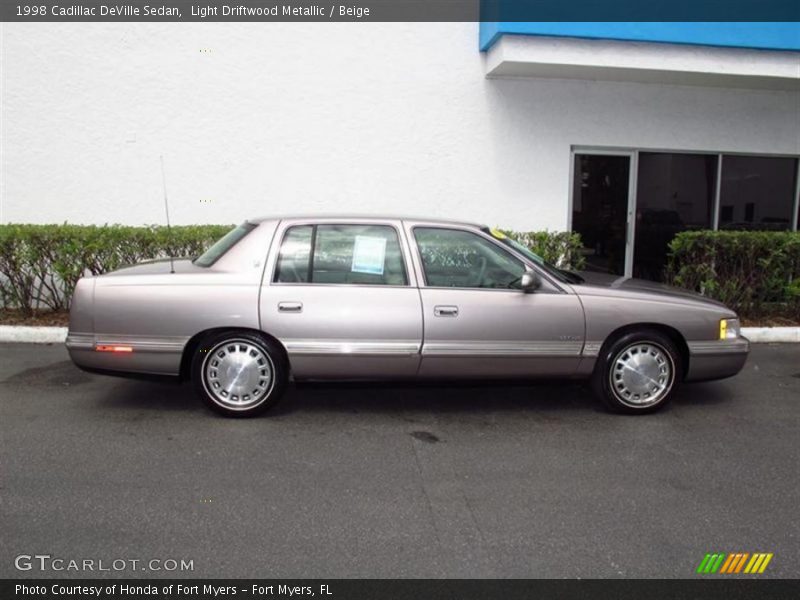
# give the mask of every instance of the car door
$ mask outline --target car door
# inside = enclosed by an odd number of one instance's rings
[[[561,287],[540,271],[540,285],[532,294],[519,290],[521,277],[527,268],[536,270],[535,266],[526,264],[496,240],[477,229],[423,223],[406,225],[410,243],[415,247],[415,260],[421,279],[420,292],[423,310],[424,331],[420,375],[431,377],[501,377],[554,375],[559,376],[574,374],[579,363],[584,337],[584,314],[579,298],[566,286]]]
[[[283,221],[277,231],[266,269],[260,297],[260,321],[262,329],[279,340],[287,350],[293,375],[298,378],[348,378],[401,377],[415,375],[419,365],[422,336],[422,316],[416,280],[409,264],[408,246],[397,221]]]

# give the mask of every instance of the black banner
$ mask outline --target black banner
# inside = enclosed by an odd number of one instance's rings
[[[0,598],[7,600],[33,599],[66,600],[88,599],[113,600],[147,598],[155,600],[215,600],[235,598],[250,600],[313,598],[321,600],[421,600],[529,600],[537,598],[580,599],[611,598],[618,600],[638,600],[649,598],[732,600],[758,598],[762,600],[796,598],[800,593],[800,580],[764,580],[715,577],[711,579],[681,580],[366,580],[125,580],[100,579],[50,580],[45,579],[7,580],[0,581]]]
[[[655,1],[629,0],[575,0],[571,2],[560,0],[350,0],[343,2],[328,0],[198,0],[4,0],[0,5],[0,21],[48,22],[89,21],[121,22],[134,21],[154,22],[159,21],[340,21],[406,22],[491,21],[503,22],[542,21],[558,22],[583,21],[670,22],[800,21],[800,3],[795,0],[686,0]]]

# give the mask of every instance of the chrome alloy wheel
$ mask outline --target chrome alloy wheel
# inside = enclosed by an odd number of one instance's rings
[[[205,389],[215,402],[228,409],[243,410],[252,408],[268,398],[274,386],[274,366],[268,354],[261,348],[250,341],[242,339],[230,339],[219,344],[209,351],[202,365],[202,381]]]
[[[613,360],[609,375],[611,389],[620,402],[635,408],[645,408],[658,403],[669,393],[674,381],[675,367],[671,356],[664,348],[657,344],[649,342],[635,342],[619,352]]]

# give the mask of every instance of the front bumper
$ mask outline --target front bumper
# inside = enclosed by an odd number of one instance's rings
[[[689,354],[690,354],[688,371],[685,378],[686,381],[705,381],[730,377],[740,372],[746,361],[750,348],[750,341],[741,336],[730,340],[719,340],[688,342]]]

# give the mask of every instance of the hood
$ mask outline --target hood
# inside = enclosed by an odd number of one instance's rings
[[[575,290],[580,293],[581,289],[586,287],[611,289],[649,294],[665,298],[690,300],[718,307],[726,308],[724,304],[695,292],[688,290],[674,287],[664,284],[640,279],[630,278],[602,273],[584,271],[579,274],[585,281],[579,284],[572,284]]]
[[[101,277],[115,276],[169,274],[172,270],[171,261],[167,258],[148,261],[121,268],[111,272],[101,275]],[[177,258],[172,261],[175,273],[182,273],[201,272],[206,270],[202,267],[193,264],[191,259],[187,258]]]

